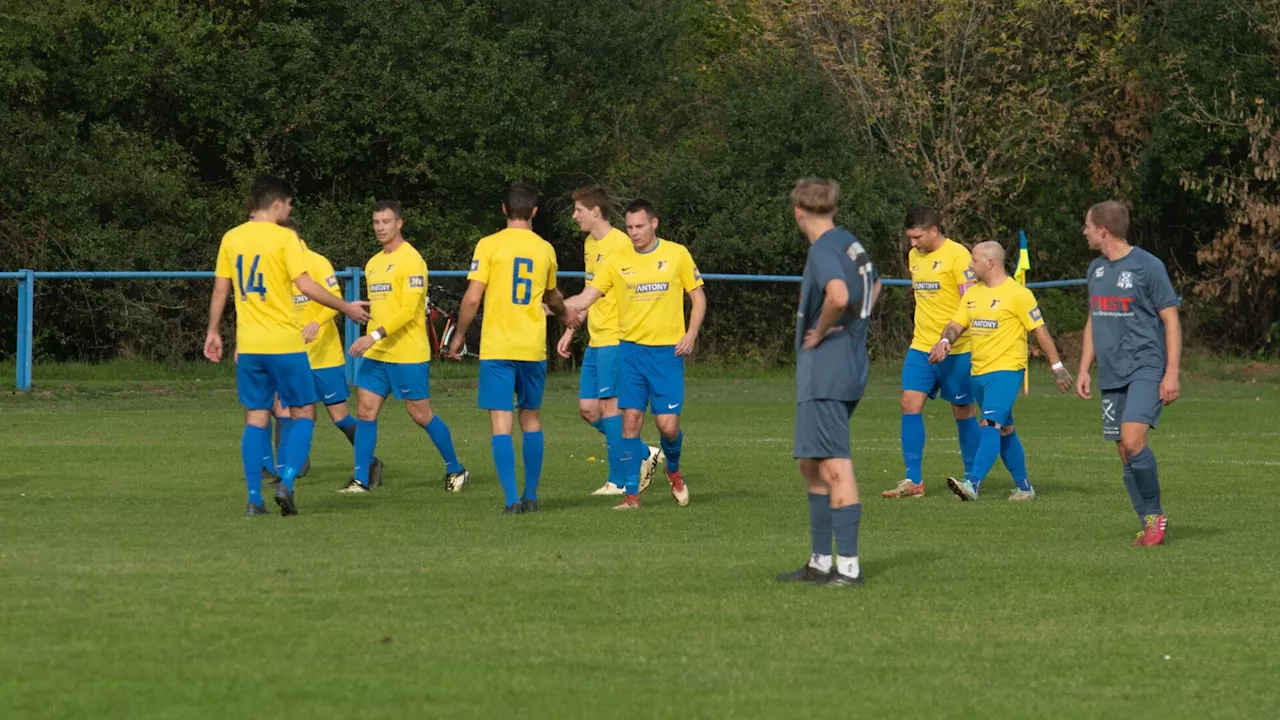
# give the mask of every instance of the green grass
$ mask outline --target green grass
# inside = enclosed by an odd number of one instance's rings
[[[346,439],[323,423],[317,430],[312,473],[299,483],[299,518],[245,518],[238,455],[240,419],[228,373],[215,367],[152,381],[125,371],[38,368],[41,394],[0,397],[0,716],[152,718],[657,717],[1276,717],[1280,534],[1273,530],[1280,497],[1269,490],[1279,470],[1275,383],[1189,382],[1154,436],[1171,524],[1167,548],[1129,548],[1135,526],[1112,447],[1099,439],[1098,405],[1049,394],[1046,372],[1016,410],[1040,500],[1027,506],[1002,501],[1009,477],[998,469],[978,503],[961,505],[938,479],[956,469],[955,428],[945,405],[928,405],[927,499],[889,502],[878,496],[901,476],[895,374],[882,369],[853,420],[855,464],[865,503],[861,543],[867,586],[851,591],[777,585],[772,575],[799,565],[808,554],[806,504],[790,455],[792,391],[788,376],[690,380],[684,465],[694,502],[678,509],[657,481],[640,513],[612,513],[610,500],[586,496],[605,476],[599,437],[576,417],[573,377],[553,376],[544,408],[548,450],[541,515],[502,518],[483,414],[473,407],[474,386],[465,369],[439,370],[435,402],[473,474],[465,493],[449,496],[439,483],[443,467],[426,437],[393,404],[379,434],[387,487],[370,497],[334,494],[350,472]]]

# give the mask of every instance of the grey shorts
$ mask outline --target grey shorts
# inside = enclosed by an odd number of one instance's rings
[[[793,455],[797,459],[850,458],[849,421],[858,401],[820,400],[810,400],[797,403]]]
[[[1163,406],[1159,396],[1159,383],[1151,380],[1135,380],[1125,387],[1102,391],[1102,427],[1104,439],[1118,443],[1121,438],[1120,426],[1124,423],[1143,423],[1153,428],[1157,425]]]

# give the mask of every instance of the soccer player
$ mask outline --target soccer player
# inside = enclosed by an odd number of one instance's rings
[[[460,492],[470,476],[457,457],[449,428],[431,409],[429,385],[431,350],[426,328],[426,289],[428,285],[428,267],[421,254],[402,237],[403,220],[400,204],[385,199],[376,203],[372,217],[374,235],[383,249],[366,263],[365,272],[370,303],[369,332],[353,342],[349,352],[354,357],[362,358],[356,369],[357,415],[354,443],[354,474],[340,492],[351,494],[367,493],[382,481],[375,455],[379,413],[389,394],[403,401],[411,419],[425,430],[445,463],[444,485],[448,491]]]
[[[491,452],[504,496],[504,515],[538,512],[537,493],[544,457],[544,440],[539,413],[546,379],[547,333],[544,303],[557,315],[564,316],[564,300],[556,285],[557,262],[554,248],[531,229],[538,207],[537,189],[526,183],[515,183],[508,188],[502,205],[507,227],[478,241],[468,275],[469,285],[459,308],[458,323],[450,348],[451,355],[458,358],[467,330],[484,301],[484,321],[481,331],[478,406],[489,412],[492,433]],[[513,440],[514,411],[518,406],[525,484],[523,494],[518,491]]]
[[[1181,330],[1176,296],[1163,263],[1153,255],[1128,243],[1129,211],[1120,202],[1106,201],[1093,206],[1086,214],[1083,231],[1090,248],[1102,254],[1090,264],[1088,273],[1091,313],[1086,325],[1076,391],[1082,399],[1092,399],[1089,369],[1096,355],[1098,363],[1098,384],[1102,391],[1103,438],[1116,442],[1123,469],[1123,480],[1143,529],[1132,544],[1136,546],[1162,545],[1168,523],[1161,501],[1156,458],[1147,444],[1148,431],[1156,426],[1163,406],[1174,403],[1180,395]]]
[[[951,404],[958,431],[959,444],[966,473],[971,470],[979,438],[979,428],[974,411],[970,387],[969,339],[962,336],[942,363],[929,363],[929,352],[944,328],[960,307],[961,299],[975,280],[969,272],[970,254],[965,247],[945,237],[941,231],[942,215],[934,208],[918,207],[908,211],[905,221],[905,233],[911,245],[909,263],[915,300],[913,340],[904,360],[901,378],[901,442],[906,478],[895,487],[882,493],[885,498],[924,497],[922,467],[925,439],[925,426],[922,413],[926,399],[941,396]]]
[[[349,392],[345,374],[345,357],[338,329],[334,321],[337,315],[336,311],[313,302],[302,293],[295,293],[294,299],[317,393],[334,425],[343,433],[354,447],[357,420],[349,414],[347,403]],[[323,278],[325,287],[335,296],[341,297],[341,286],[328,259],[308,247],[303,240],[304,255],[309,276],[316,279]],[[370,467],[370,488],[376,488],[381,484],[382,464],[375,456]],[[277,427],[282,438],[287,438],[291,425],[277,412]],[[291,218],[280,223],[297,233],[300,229]],[[307,460],[297,477],[304,477],[310,465]]]
[[[624,495],[625,471],[616,460],[622,441],[622,421],[617,399],[621,378],[619,351],[620,334],[616,299],[608,294],[594,304],[587,317],[589,343],[582,360],[579,385],[579,412],[581,417],[605,437],[608,450],[608,480],[591,495]],[[584,241],[585,284],[591,284],[597,270],[614,251],[631,248],[628,235],[611,226],[609,218],[611,202],[606,192],[600,186],[588,186],[573,192],[574,207],[573,218],[587,235]],[[641,467],[640,492],[648,488],[657,467],[666,460],[660,449],[647,445],[648,453]],[[557,350],[561,357],[569,358],[575,329],[569,326],[559,340]]]
[[[621,341],[622,384],[617,399],[623,414],[623,440],[616,459],[626,470],[624,498],[615,510],[638,509],[641,466],[649,452],[640,437],[645,411],[652,408],[666,462],[665,468],[672,495],[680,506],[689,504],[689,491],[679,469],[683,440],[678,418],[684,403],[684,357],[692,353],[707,309],[702,277],[686,247],[656,237],[659,221],[652,203],[637,198],[626,207],[625,222],[631,245],[611,254],[582,293],[565,302],[572,314],[580,314],[613,291],[617,296]],[[687,332],[685,324],[683,295],[690,296],[691,308]]]
[[[777,575],[778,581],[803,581],[836,586],[854,586],[864,584],[858,561],[858,531],[862,512],[850,451],[849,420],[864,392],[868,377],[867,339],[870,311],[881,287],[871,260],[856,237],[834,223],[840,193],[837,182],[809,177],[796,183],[790,197],[795,221],[810,244],[805,265],[795,335],[797,358],[796,378],[797,400],[793,455],[807,486],[812,550],[809,562],[796,571]],[[837,556],[831,557],[834,532]]]
[[[970,269],[979,284],[968,290],[954,316],[941,333],[941,339],[930,349],[929,362],[943,363],[963,333],[971,334],[972,372],[971,392],[981,411],[980,441],[972,463],[966,466],[964,479],[948,478],[948,487],[964,501],[976,500],[981,483],[1000,456],[1017,485],[1008,499],[1012,501],[1034,501],[1036,494],[1028,479],[1024,449],[1016,433],[1012,411],[1026,371],[1028,358],[1027,332],[1034,332],[1038,343],[1050,361],[1055,380],[1062,393],[1071,387],[1072,379],[1059,357],[1033,293],[1009,278],[1005,268],[1005,251],[996,241],[978,243],[973,250]]]
[[[285,451],[286,462],[273,498],[284,516],[298,514],[292,487],[298,470],[309,454],[314,426],[316,393],[294,304],[294,287],[317,303],[340,311],[359,323],[369,317],[361,303],[348,303],[333,295],[309,276],[300,240],[295,232],[276,224],[291,213],[293,186],[281,178],[263,178],[256,183],[252,195],[253,218],[224,234],[218,253],[204,352],[209,361],[220,362],[224,350],[219,328],[228,295],[234,291],[237,323],[237,391],[246,411],[241,451],[249,502],[246,515],[266,514],[261,492],[262,458],[270,453],[270,434],[267,428],[275,394],[289,409],[294,424]]]

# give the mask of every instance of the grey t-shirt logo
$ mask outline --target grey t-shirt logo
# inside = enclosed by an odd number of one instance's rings
[[[1125,271],[1120,273],[1117,283],[1117,287],[1124,289],[1132,289],[1133,286],[1132,273],[1128,271]]]

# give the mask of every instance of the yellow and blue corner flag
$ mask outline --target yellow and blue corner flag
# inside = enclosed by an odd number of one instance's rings
[[[1018,260],[1015,271],[1014,278],[1019,285],[1026,286],[1026,273],[1030,268],[1030,264],[1027,243],[1027,237],[1025,231],[1019,230],[1019,239],[1020,243]],[[1024,372],[1023,395],[1029,395],[1029,373]]]

